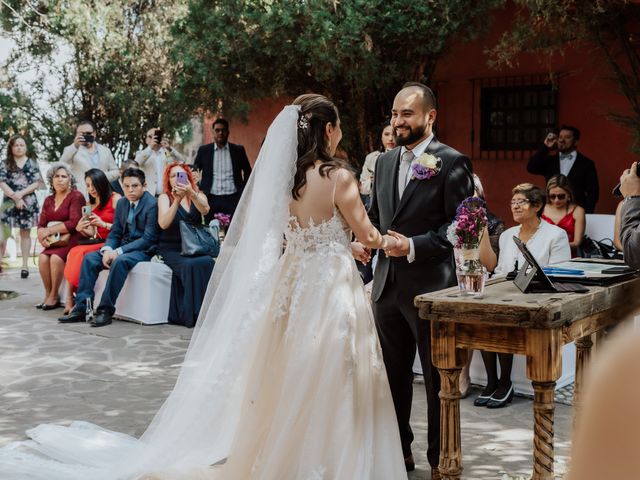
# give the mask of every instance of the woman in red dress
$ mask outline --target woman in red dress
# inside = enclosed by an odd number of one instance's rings
[[[38,241],[45,248],[39,256],[38,267],[45,291],[44,301],[35,307],[45,310],[49,310],[63,306],[59,303],[58,291],[62,281],[65,264],[69,250],[76,245],[80,237],[75,228],[81,216],[81,211],[85,201],[84,196],[75,188],[75,179],[66,165],[62,163],[57,163],[52,166],[47,174],[47,178],[52,194],[45,198],[39,220],[37,234]]]
[[[566,176],[558,174],[551,177],[547,183],[546,190],[547,201],[542,215],[542,219],[565,230],[567,233],[573,257],[575,256],[576,250],[581,243],[584,237],[586,222],[586,216],[584,208],[575,203],[573,192],[569,181]]]
[[[78,286],[81,267],[85,255],[90,252],[99,250],[103,246],[112,226],[116,203],[122,196],[112,191],[110,183],[105,174],[102,170],[94,168],[85,172],[85,184],[91,207],[91,214],[82,216],[75,228],[84,238],[80,240],[80,244],[72,248],[69,253],[64,271],[64,276],[68,283],[68,287],[65,302],[65,314],[71,311],[74,305],[74,294]]]

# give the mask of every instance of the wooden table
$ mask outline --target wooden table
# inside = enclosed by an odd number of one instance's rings
[[[624,319],[640,304],[640,279],[636,277],[605,287],[590,287],[589,293],[580,294],[572,293],[522,294],[512,281],[497,279],[488,282],[482,299],[461,296],[457,287],[417,296],[415,302],[421,318],[431,321],[432,359],[441,376],[441,445],[439,469],[443,479],[460,479],[462,473],[459,399],[461,397],[458,384],[460,371],[467,361],[468,349],[475,349],[527,355],[527,376],[532,382],[534,393],[534,457],[533,480],[554,479],[554,400],[555,382],[561,376],[562,362],[562,345],[576,341],[576,367],[574,393],[574,408],[579,409],[584,370],[589,360],[592,344],[591,335]]]

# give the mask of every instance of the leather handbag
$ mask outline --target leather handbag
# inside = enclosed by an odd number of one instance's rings
[[[216,226],[202,225],[196,225],[180,219],[179,224],[181,239],[181,255],[190,257],[195,256],[202,256],[207,255],[213,257],[217,257],[220,248],[219,235],[219,230]]]

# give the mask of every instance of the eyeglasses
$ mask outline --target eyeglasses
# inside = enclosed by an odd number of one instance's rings
[[[564,194],[549,194],[548,196],[550,200],[554,200],[556,199],[561,200],[565,200],[567,196],[567,195],[563,193]]]
[[[511,207],[518,206],[518,207],[522,207],[527,204],[531,202],[530,201],[526,199],[519,199],[517,200],[512,200],[510,203]]]

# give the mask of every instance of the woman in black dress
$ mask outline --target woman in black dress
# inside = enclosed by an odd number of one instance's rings
[[[170,306],[168,322],[191,327],[195,325],[214,265],[214,260],[210,256],[186,257],[181,255],[181,238],[179,224],[180,220],[195,224],[201,224],[203,216],[208,213],[209,207],[206,195],[197,189],[191,169],[186,165],[175,162],[168,165],[165,169],[163,179],[163,192],[158,198],[158,223],[161,228],[158,245],[158,253],[173,272]]]
[[[39,208],[35,191],[44,186],[43,180],[37,163],[32,159],[28,158],[26,139],[20,135],[15,135],[8,140],[6,158],[0,165],[0,188],[4,194],[4,200],[0,208],[0,221],[3,230],[0,236],[0,260],[4,255],[7,237],[11,234],[11,228],[20,228],[20,242],[22,257],[22,263],[21,278],[27,278],[29,273],[28,268],[28,259],[31,246],[30,230],[38,224],[38,212]]]

